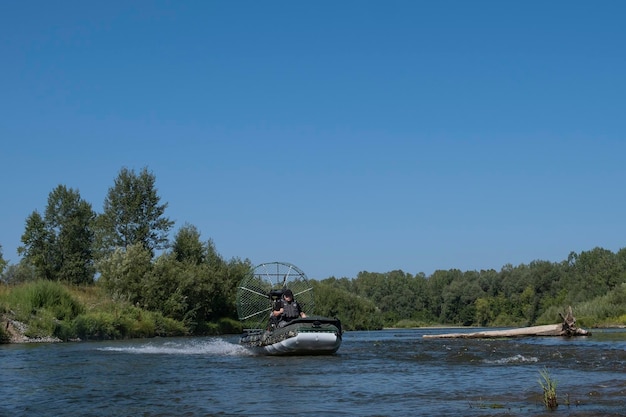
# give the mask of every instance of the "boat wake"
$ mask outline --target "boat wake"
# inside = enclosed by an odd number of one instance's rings
[[[217,340],[201,341],[187,340],[183,341],[151,342],[139,345],[111,346],[97,349],[101,351],[137,354],[185,355],[201,355],[224,356],[249,356],[253,353],[238,344],[234,344],[224,340],[216,339]]]

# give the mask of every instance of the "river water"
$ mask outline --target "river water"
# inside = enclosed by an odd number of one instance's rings
[[[488,340],[460,339],[423,339],[423,335],[443,332],[437,329],[346,332],[338,354],[321,357],[269,357],[253,355],[237,344],[238,336],[195,338],[165,338],[123,341],[46,344],[0,345],[0,416],[354,416],[626,416],[626,330],[596,330],[590,338],[531,338]],[[545,368],[557,383],[559,408],[551,413],[543,407],[539,372]]]

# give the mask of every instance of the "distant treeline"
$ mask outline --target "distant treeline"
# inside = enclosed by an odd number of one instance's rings
[[[38,315],[65,322],[65,326],[50,325],[50,332],[61,332],[63,337],[129,337],[137,334],[119,330],[146,325],[145,317],[151,317],[150,329],[167,334],[208,334],[237,331],[235,298],[237,285],[254,266],[246,259],[222,259],[211,240],[202,241],[195,226],[188,224],[181,226],[171,241],[168,234],[175,223],[165,216],[166,204],[162,204],[155,188],[155,176],[144,167],[139,173],[123,168],[109,190],[99,214],[76,191],[61,184],[51,192],[44,213],[35,211],[28,215],[19,253],[23,256],[19,264],[11,265],[4,261],[0,250],[0,280],[9,286],[45,281],[64,283],[70,288],[97,288],[89,293],[89,304],[96,297],[108,296],[106,313],[89,311],[77,301],[77,308],[53,309],[54,299],[72,299],[56,287],[34,286],[30,295],[10,296],[8,286],[0,293],[0,312],[8,322],[10,314],[17,314],[23,320]],[[395,271],[382,273],[361,271],[355,278],[330,278],[312,281],[315,288],[315,314],[340,317],[346,330],[439,324],[493,326],[530,325],[557,321],[559,312],[572,305],[579,324],[589,326],[626,323],[626,248],[616,253],[599,248],[572,254],[562,262],[534,261],[527,265],[505,265],[500,271],[490,270],[475,271],[439,270],[428,276]],[[120,312],[127,312],[129,321],[120,324]],[[39,293],[47,294],[45,303],[38,301]],[[12,302],[27,305],[22,312]],[[141,335],[151,335],[146,329]]]
[[[416,326],[434,324],[485,326],[523,326],[560,322],[559,314],[571,305],[580,326],[626,325],[626,248],[615,253],[602,248],[596,248],[578,254],[573,252],[563,262],[535,261],[517,266],[505,265],[500,271],[490,270],[473,271],[439,270],[427,277],[423,274],[413,275],[398,270],[385,273],[360,272],[355,279],[331,278],[321,281],[317,293],[318,305],[323,305],[327,313],[350,317],[352,325],[358,328],[369,328],[373,326]],[[376,319],[369,317],[353,317],[349,312],[353,305],[359,305],[362,310],[367,302],[376,307],[379,312]]]

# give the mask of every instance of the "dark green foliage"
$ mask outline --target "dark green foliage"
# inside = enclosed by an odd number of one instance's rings
[[[467,272],[463,275],[460,271],[456,270],[451,272],[453,277],[443,294],[443,304],[441,308],[440,322],[467,325],[471,325],[475,324],[476,311],[475,300],[485,295],[478,283],[478,273],[474,271]]]
[[[384,273],[360,272],[354,281],[354,285],[350,290],[362,297],[373,301],[380,311],[383,322],[387,326],[398,321],[414,315],[417,310],[421,319],[427,319],[428,292],[424,275],[420,274],[414,277],[400,270]]]
[[[236,260],[227,263],[218,255],[213,243],[210,241],[202,245],[202,251],[190,258],[174,252],[161,255],[155,262],[152,273],[144,277],[144,295],[142,303],[149,309],[162,311],[165,315],[187,323],[193,334],[205,334],[213,331],[209,323],[213,323],[223,318],[236,318],[235,298],[236,286],[250,268],[249,264]],[[184,233],[177,236],[188,238]],[[176,243],[173,248],[181,248]]]
[[[49,231],[46,228],[46,224],[39,212],[35,211],[26,219],[26,227],[21,239],[24,246],[18,248],[18,253],[23,256],[24,262],[28,263],[34,267],[36,275],[43,279],[52,279],[52,272],[53,268],[52,261],[53,257],[51,253],[50,244],[52,238]]]
[[[198,265],[203,263],[207,255],[204,244],[200,240],[200,234],[196,227],[192,225],[184,225],[179,231],[172,246],[172,252],[176,260],[177,261],[187,263],[194,265]]]
[[[204,335],[212,335],[235,334],[241,334],[243,331],[243,327],[241,323],[237,320],[230,318],[223,318],[215,322],[204,322],[196,328],[195,334]]]
[[[566,301],[570,303],[575,303],[601,295],[612,289],[617,285],[626,281],[626,273],[625,256],[623,250],[617,255],[603,248],[595,248],[589,251],[584,251],[578,254],[572,252],[569,256],[567,266],[567,274],[564,278],[564,282],[571,291]]]
[[[383,273],[360,272],[356,279],[328,280],[335,286],[372,301],[379,309],[384,326],[411,325],[415,323],[433,323],[459,325],[498,326],[524,326],[559,322],[558,312],[562,311],[569,305],[574,305],[579,325],[586,324],[595,325],[606,323],[610,317],[618,318],[626,314],[625,307],[616,300],[620,300],[622,283],[626,283],[626,249],[615,254],[599,247],[590,251],[570,255],[567,261],[556,263],[544,261],[535,261],[517,266],[505,265],[500,271],[490,270],[483,271],[437,270],[429,277],[419,274],[415,276],[398,271]]]
[[[114,182],[114,186],[110,188],[104,203],[103,212],[97,219],[97,239],[98,257],[104,256],[119,248],[127,248],[133,245],[140,244],[153,256],[155,251],[166,248],[168,244],[168,233],[174,223],[163,215],[168,203],[160,204],[160,198],[155,187],[156,177],[144,167],[138,175],[132,170],[123,167]]]
[[[320,282],[312,281],[315,298],[315,314],[330,317],[336,317],[341,319],[344,330],[352,330],[381,329],[383,326],[383,322],[381,310],[377,308],[374,302],[354,294],[343,288],[341,283],[338,283],[332,278]]]
[[[94,272],[92,251],[94,236],[92,227],[95,216],[90,204],[82,200],[78,192],[61,185],[50,192],[44,218],[35,210],[26,220],[26,229],[21,239],[24,246],[19,248],[18,252],[24,256],[24,261],[34,267],[38,279],[61,280],[75,284],[89,283],[93,282]]]
[[[218,321],[219,329],[220,334],[239,334],[243,332],[242,324],[237,320],[230,318],[223,318]]]
[[[98,265],[101,272],[100,282],[115,297],[152,311],[159,311],[166,317],[185,323],[191,334],[212,334],[222,331],[222,325],[217,324],[221,319],[236,318],[235,298],[236,286],[251,267],[248,261],[243,262],[237,259],[227,262],[218,254],[212,241],[204,243],[199,240],[199,234],[193,226],[186,225],[177,234],[171,251],[164,253],[152,261],[149,251],[140,244],[131,245],[126,251],[119,249],[101,260]]]

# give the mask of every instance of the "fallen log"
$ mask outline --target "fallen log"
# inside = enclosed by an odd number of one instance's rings
[[[570,306],[566,315],[560,314],[564,322],[559,324],[535,326],[511,329],[503,330],[483,331],[470,333],[455,333],[428,335],[423,335],[423,338],[495,338],[518,337],[541,336],[589,336],[592,334],[586,330],[578,328],[575,324],[576,321],[574,317]]]

